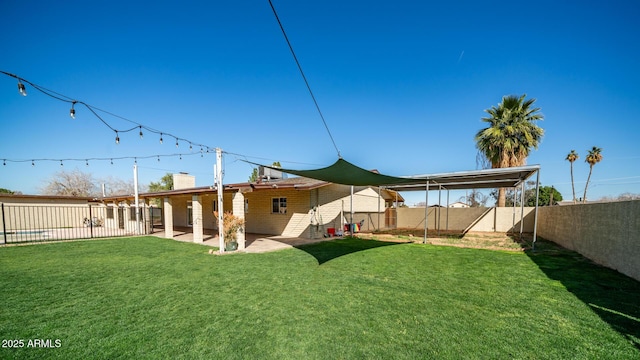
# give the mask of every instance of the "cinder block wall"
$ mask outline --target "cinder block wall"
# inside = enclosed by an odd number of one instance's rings
[[[547,207],[541,207],[539,211],[538,228],[538,235],[543,238],[554,242],[564,247],[575,251],[597,263],[611,268],[640,281],[640,200],[632,201]]]
[[[428,209],[428,228],[433,229],[437,228],[439,218],[439,228],[443,230],[462,231],[467,229],[471,231],[500,232],[519,231],[520,227],[521,211],[520,207],[515,209],[515,214],[513,208],[438,208],[432,207]],[[397,228],[424,228],[425,208],[397,208],[398,215]],[[524,207],[524,232],[533,232],[534,208],[528,207]]]

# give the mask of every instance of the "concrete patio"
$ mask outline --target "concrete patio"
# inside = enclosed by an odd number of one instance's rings
[[[338,239],[338,237],[329,238],[313,239],[295,238],[279,236],[247,233],[245,234],[246,248],[237,252],[254,253],[261,253],[291,248],[302,245]],[[193,234],[190,229],[174,228],[174,240],[184,242],[193,242]],[[201,244],[206,246],[217,247],[219,245],[217,233],[214,234],[210,231],[205,230],[204,236],[204,240]],[[155,232],[149,235],[165,238],[165,232],[161,230]]]

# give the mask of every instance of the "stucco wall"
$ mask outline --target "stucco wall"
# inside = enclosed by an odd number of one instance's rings
[[[547,207],[540,207],[538,225],[538,235],[543,238],[554,242],[564,247],[575,251],[597,263],[609,267],[640,281],[640,200],[632,201]]]
[[[428,229],[436,229],[439,223],[439,228],[443,230],[462,231],[466,230],[471,231],[497,232],[520,231],[521,209],[505,208],[444,208],[430,207],[428,210]],[[424,228],[425,208],[397,208],[397,228]],[[524,207],[524,221],[523,232],[532,232],[534,220],[534,208],[530,207]]]
[[[251,192],[244,194],[248,202],[248,211],[246,215],[246,231],[252,233],[279,235],[293,237],[316,238],[321,237],[326,233],[328,228],[340,229],[343,223],[350,220],[351,203],[349,186],[333,184],[316,189],[310,190],[282,190],[276,189]],[[377,218],[374,214],[379,207],[382,213],[380,221],[384,221],[384,200],[378,197],[377,192],[367,187],[354,187],[353,207],[354,211],[354,222],[365,220],[365,229],[371,229],[377,225]],[[276,197],[287,197],[287,214],[271,214],[272,198]],[[344,215],[344,219],[340,217],[341,211]]]

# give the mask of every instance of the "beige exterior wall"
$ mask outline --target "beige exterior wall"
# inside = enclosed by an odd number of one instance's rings
[[[632,201],[547,207],[539,208],[538,235],[543,238],[554,242],[564,247],[575,251],[599,264],[609,267],[640,281],[640,200]]]
[[[248,210],[246,214],[246,231],[252,233],[276,235],[291,237],[316,238],[322,237],[326,233],[328,228],[340,229],[344,223],[349,221],[351,208],[350,193],[350,186],[333,184],[312,190],[282,190],[276,189],[244,193],[248,203]],[[355,222],[365,219],[365,228],[372,228],[377,225],[377,215],[367,215],[373,213],[377,214],[379,205],[382,222],[384,218],[384,200],[378,197],[376,190],[366,187],[354,187],[353,209]],[[287,214],[272,214],[272,199],[277,197],[287,197]],[[345,218],[340,218],[342,212]]]
[[[463,231],[498,232],[520,231],[521,208],[516,208],[514,213],[514,208],[444,208],[430,207],[428,210],[428,229],[434,229],[438,228],[438,223],[441,230]],[[413,228],[417,229],[424,228],[425,208],[397,208],[397,228]],[[532,232],[534,221],[534,207],[524,207],[524,232]]]

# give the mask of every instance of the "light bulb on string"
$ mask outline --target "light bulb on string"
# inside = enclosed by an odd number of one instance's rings
[[[160,162],[160,157],[158,154],[157,161]]]
[[[142,128],[141,126],[139,127],[140,129],[139,133],[140,139],[143,139],[143,135]]]
[[[162,135],[164,134],[160,133],[160,141],[159,139],[160,144],[163,144],[163,139]]]
[[[137,158],[134,157],[134,164],[138,165],[137,164]]]
[[[70,110],[70,117],[73,119],[75,119],[75,111],[74,106],[77,101],[73,100],[75,101],[72,101],[72,106]]]
[[[189,142],[189,150],[192,151],[192,144],[193,143]]]
[[[177,149],[179,147],[178,138],[176,138],[176,143],[175,144]]]
[[[35,165],[35,164],[33,160],[32,161],[32,164],[31,164],[33,168]]]
[[[6,166],[6,159],[3,160],[3,165]]]
[[[182,157],[180,153],[179,158],[179,160],[182,160]]]
[[[27,96],[27,94],[25,86],[19,79],[18,81],[18,87],[19,93],[23,96]]]
[[[110,164],[113,165],[113,159],[110,159]]]
[[[203,148],[202,145],[200,148],[200,152],[203,153]]]
[[[85,160],[86,164],[86,166],[89,166],[88,160]]]
[[[63,162],[64,161],[60,160],[60,166],[63,166]]]
[[[118,144],[120,143],[120,140],[118,135],[118,131],[115,131],[116,133],[115,143]]]

